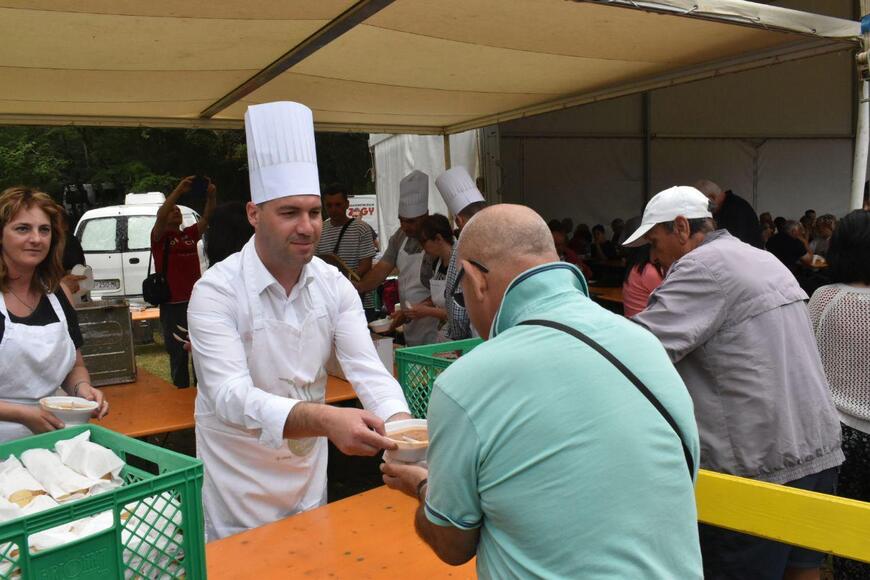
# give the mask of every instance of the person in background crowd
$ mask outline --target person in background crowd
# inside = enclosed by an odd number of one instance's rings
[[[324,206],[329,217],[323,224],[323,230],[317,250],[318,255],[331,254],[337,255],[348,267],[362,277],[371,270],[373,257],[377,254],[372,233],[372,228],[362,220],[349,217],[348,212],[350,205],[347,188],[340,184],[331,184],[324,189],[323,196]],[[376,320],[374,292],[368,292],[361,295],[364,310],[368,321]]]
[[[843,218],[832,235],[828,251],[829,275],[834,284],[823,286],[816,290],[809,303],[809,310],[821,358],[840,419],[846,459],[840,470],[837,495],[866,502],[870,501],[870,340],[870,212],[856,209]],[[846,559],[834,558],[834,578],[846,580],[870,579],[870,565]]]
[[[807,209],[805,212],[804,216],[806,217],[814,224],[817,217],[816,211],[813,209]]]
[[[554,245],[560,260],[577,266],[581,271],[587,280],[592,279],[593,275],[591,268],[568,246],[566,234],[562,231],[558,230],[551,230],[551,234],[553,238]]]
[[[70,294],[76,294],[80,289],[80,282],[86,278],[86,276],[72,274],[71,271],[75,265],[86,265],[86,259],[83,249],[79,240],[73,233],[73,226],[70,222],[70,217],[66,210],[62,210],[65,244],[62,259],[62,263],[65,274],[60,282],[69,290]]]
[[[775,230],[773,225],[769,223],[762,223],[761,225],[762,231],[761,229],[762,235],[762,240],[766,247],[767,243],[774,234]]]
[[[777,233],[769,239],[766,245],[766,249],[777,257],[795,275],[800,274],[800,265],[811,266],[812,262],[812,253],[808,243],[803,236],[800,223],[793,221],[787,221]]]
[[[611,221],[611,228],[612,232],[611,241],[614,247],[618,250],[625,237],[625,224],[624,220],[620,218],[617,218]]]
[[[707,179],[701,179],[695,183],[695,188],[699,190],[713,202],[715,206],[713,214],[719,229],[726,229],[734,236],[744,242],[758,248],[763,248],[760,223],[755,211],[747,201],[730,190],[724,192],[719,185]]]
[[[60,284],[63,275],[64,229],[61,207],[45,193],[27,187],[11,187],[0,193],[0,443],[32,435],[63,428],[64,422],[38,404],[41,398],[53,395],[60,387],[69,395],[95,401],[99,404],[92,416],[102,418],[108,411],[108,404],[101,391],[93,387],[80,350],[83,342],[76,312],[69,297]]]
[[[191,191],[195,176],[189,176],[182,179],[158,210],[155,223],[151,232],[151,248],[155,271],[160,272],[164,269],[164,255],[167,254],[169,263],[166,275],[170,291],[169,302],[160,305],[160,321],[166,350],[169,356],[172,381],[176,387],[185,388],[190,387],[190,377],[188,365],[189,355],[183,344],[173,336],[181,329],[188,329],[187,311],[190,298],[194,285],[201,275],[197,243],[205,232],[215,207],[216,185],[208,179],[206,204],[202,215],[196,224],[182,229],[182,214],[177,204],[181,196]]]
[[[580,223],[576,228],[569,242],[569,248],[575,252],[578,256],[587,258],[591,255],[592,239],[592,234],[588,225],[584,223]]]
[[[815,232],[815,218],[806,215],[801,217],[799,222],[802,228],[801,237],[809,243],[811,243],[813,240]]]
[[[231,255],[240,251],[253,234],[254,230],[247,218],[245,206],[242,202],[228,202],[218,205],[212,214],[205,239],[205,253],[210,267],[222,261]]]
[[[701,466],[714,471],[824,493],[834,493],[838,467],[843,461],[839,424],[812,332],[805,295],[792,274],[772,255],[742,242],[725,230],[717,230],[706,196],[692,187],[674,187],[657,194],[646,206],[641,226],[625,242],[629,246],[647,243],[668,272],[664,281],[650,297],[648,307],[632,319],[658,337],[682,377],[693,400],[702,443]],[[701,524],[701,542],[706,580],[731,579],[775,580],[817,577],[825,554]]]
[[[591,248],[592,254],[592,260],[597,261],[603,261],[612,260],[617,258],[617,253],[616,248],[611,241],[607,239],[605,229],[603,225],[597,223],[592,229],[593,240]]]
[[[430,291],[420,282],[423,277],[430,277],[434,260],[427,256],[419,241],[420,226],[428,215],[429,175],[416,169],[404,177],[400,183],[399,215],[400,227],[390,238],[388,246],[381,259],[359,282],[353,284],[361,294],[372,291],[385,281],[395,268],[399,269],[399,292],[401,309],[413,307],[429,299]],[[438,320],[430,317],[409,320],[404,325],[404,340],[409,347],[435,343],[438,337]],[[396,326],[402,323],[401,313],[397,312],[394,319]]]
[[[810,249],[814,254],[826,257],[830,241],[836,226],[837,221],[835,216],[831,214],[824,214],[815,221],[815,234],[810,244]]]
[[[464,299],[475,327],[486,341],[458,360],[437,377],[428,407],[428,467],[382,463],[385,483],[420,501],[415,516],[416,531],[441,559],[455,566],[476,557],[479,578],[534,578],[699,579],[701,570],[693,480],[700,450],[690,397],[658,341],[650,334],[590,300],[585,282],[576,267],[559,261],[544,219],[525,206],[497,205],[480,211],[463,229],[459,244]],[[674,427],[616,366],[575,334],[587,335],[639,378],[672,420]],[[535,324],[536,319],[564,325],[564,330]]]
[[[446,277],[450,260],[454,246],[454,236],[449,221],[443,214],[431,214],[421,223],[420,234],[420,241],[426,254],[435,260],[432,269],[421,273],[421,283],[430,290],[430,299],[422,302],[409,309],[403,307],[402,312],[403,317],[412,320],[429,317],[435,318],[440,322],[447,321],[447,312],[445,307]],[[438,343],[447,340],[446,334],[441,329],[439,333]]]
[[[626,269],[623,284],[624,314],[627,318],[631,318],[646,308],[650,294],[663,282],[664,274],[660,266],[656,264],[651,254],[649,244],[638,247],[626,248]],[[641,218],[637,217],[629,221],[626,229],[632,233],[640,226]]]
[[[776,227],[772,216],[770,212],[764,212],[759,215],[759,221],[760,225],[769,224],[769,225],[773,231]]]
[[[244,116],[252,200],[245,208],[255,234],[240,251],[209,269],[195,286],[189,310],[191,344],[200,382],[196,400],[196,449],[205,469],[202,492],[206,539],[215,540],[318,507],[326,502],[327,438],[343,453],[368,456],[396,445],[384,436],[384,421],[411,418],[399,385],[381,363],[369,334],[359,297],[349,281],[331,266],[314,256],[323,223],[312,112],[300,103],[282,102],[250,106]],[[324,405],[326,378],[324,366],[333,352],[366,410]]]
[[[450,169],[441,174],[436,180],[436,186],[449,210],[455,217],[457,228],[460,232],[466,223],[477,213],[487,206],[482,193],[463,166],[458,166]],[[446,337],[452,340],[466,339],[476,336],[465,309],[455,298],[454,294],[445,292],[445,306],[447,313]],[[446,288],[454,287],[459,273],[459,269],[456,262],[457,256],[456,246],[454,245],[451,255],[446,278]]]
[[[563,225],[562,221],[554,218],[548,222],[548,226],[551,231],[563,231]]]
[[[566,217],[561,220],[561,231],[565,233],[566,235],[570,233],[574,228],[574,224],[573,219],[569,217]]]
[[[785,217],[779,216],[774,219],[775,233],[779,233],[784,231],[784,227],[788,220]]]

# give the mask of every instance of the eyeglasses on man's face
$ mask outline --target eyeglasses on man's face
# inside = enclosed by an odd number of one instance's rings
[[[464,297],[461,286],[461,282],[465,274],[465,270],[463,267],[458,274],[455,282],[450,292],[455,303],[462,308],[466,308]],[[470,260],[469,258],[468,262],[485,274],[489,273],[489,269],[475,260]]]

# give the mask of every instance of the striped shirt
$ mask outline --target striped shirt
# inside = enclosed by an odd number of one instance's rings
[[[329,219],[324,222],[321,236],[317,250],[317,254],[337,254],[353,271],[358,271],[359,263],[363,260],[375,256],[377,252],[374,246],[371,227],[360,220],[352,219],[339,243],[339,239],[343,226],[334,226]],[[370,292],[362,296],[363,307],[367,309],[374,308],[374,294]],[[336,244],[339,245],[336,252]]]

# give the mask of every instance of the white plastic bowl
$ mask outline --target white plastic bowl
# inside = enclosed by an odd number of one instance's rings
[[[376,320],[369,323],[369,326],[372,331],[379,334],[385,333],[389,331],[392,324],[392,319],[388,318],[384,318],[382,319]]]
[[[403,462],[414,463],[425,461],[428,448],[428,439],[426,442],[416,443],[403,441],[397,442],[398,449],[388,451],[389,459]],[[393,421],[385,424],[385,430],[388,438],[396,433],[414,428],[428,428],[426,419],[408,419],[406,420]]]
[[[90,419],[93,412],[98,405],[95,401],[91,401],[80,397],[60,396],[44,397],[39,402],[41,407],[50,412],[63,421],[66,426],[86,424]],[[75,404],[75,408],[67,408]]]

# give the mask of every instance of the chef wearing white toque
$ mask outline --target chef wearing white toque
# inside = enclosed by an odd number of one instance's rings
[[[256,233],[242,250],[209,269],[194,288],[188,313],[192,352],[199,380],[195,414],[197,452],[205,467],[203,498],[207,540],[217,539],[322,505],[326,499],[327,437],[345,454],[370,455],[396,446],[384,436],[384,421],[410,417],[400,386],[381,363],[370,338],[359,296],[349,282],[333,267],[313,257],[322,228],[321,206],[311,110],[299,103],[279,102],[249,107],[245,119],[252,202],[247,205],[248,218]],[[342,367],[366,410],[333,407],[324,404],[326,380],[325,364],[334,346]]]
[[[396,267],[399,271],[399,293],[402,307],[415,306],[430,298],[430,290],[421,282],[421,270],[431,270],[433,266],[432,259],[426,255],[418,238],[421,223],[428,214],[429,176],[417,169],[403,178],[400,183],[399,215],[400,229],[393,234],[381,259],[356,286],[360,292],[370,291],[378,287]],[[438,320],[430,317],[404,321],[404,335],[407,346],[414,346],[438,342]]]
[[[457,227],[461,230],[471,217],[486,206],[485,199],[464,167],[458,166],[443,172],[436,180],[436,185],[450,212],[455,216]],[[454,244],[445,279],[445,307],[447,314],[447,324],[444,332],[449,340],[458,340],[479,336],[471,325],[466,309],[455,302],[454,295],[462,292],[461,286],[457,284],[458,274],[457,256],[459,244]]]

